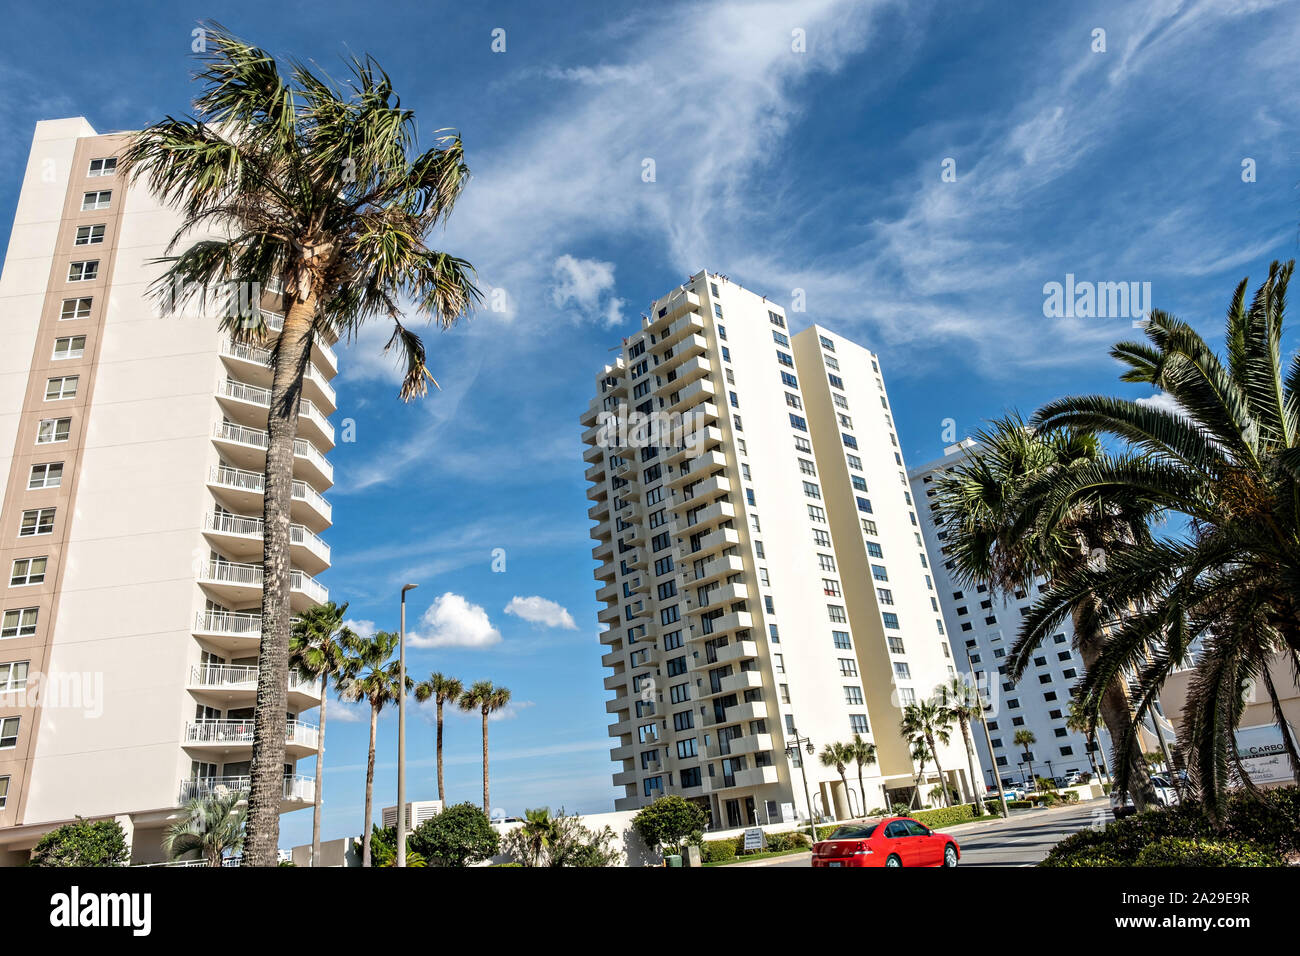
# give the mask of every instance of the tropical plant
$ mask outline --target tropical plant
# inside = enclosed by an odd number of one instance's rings
[[[1089,712],[1078,697],[1072,697],[1069,703],[1065,724],[1066,729],[1072,732],[1084,734],[1087,754],[1093,776],[1100,779],[1099,769],[1096,759],[1096,754],[1099,750],[1096,731],[1096,715]]]
[[[1087,428],[1122,441],[1127,453],[1083,471],[1056,489],[1054,508],[1069,508],[1082,499],[1112,502],[1141,495],[1171,522],[1171,534],[1109,556],[1105,564],[1062,577],[1044,598],[1043,620],[1081,589],[1095,592],[1105,607],[1130,611],[1081,690],[1088,699],[1097,696],[1097,682],[1119,672],[1134,673],[1139,707],[1151,705],[1169,671],[1195,657],[1180,735],[1183,753],[1210,813],[1220,817],[1233,778],[1249,786],[1232,739],[1246,705],[1247,687],[1258,684],[1268,695],[1293,772],[1300,781],[1300,757],[1283,715],[1269,664],[1300,666],[1300,354],[1284,369],[1283,345],[1286,290],[1295,265],[1272,262],[1267,277],[1247,300],[1248,278],[1238,283],[1228,307],[1225,330],[1226,360],[1215,353],[1192,327],[1163,311],[1153,309],[1145,329],[1146,342],[1119,342],[1110,353],[1127,367],[1121,379],[1160,389],[1159,401],[1121,399],[1098,395],[1063,398],[1040,409],[1034,420],[1042,429]],[[1116,766],[1118,787],[1126,783]]]
[[[482,726],[483,812],[490,815],[488,722],[491,714],[503,708],[509,703],[511,692],[506,688],[496,687],[489,681],[477,681],[463,691],[457,702],[461,710],[468,712],[478,710],[481,716]]]
[[[373,824],[371,838],[372,866],[376,868],[397,867],[396,839],[396,827],[382,828]],[[412,837],[408,834],[405,866],[409,868],[422,868],[428,865],[423,855],[413,848]]]
[[[932,752],[923,735],[911,738],[911,750],[910,754],[913,761],[917,766],[917,774],[913,788],[913,792],[907,810],[921,798],[921,786],[926,774],[925,769],[927,765],[933,758]]]
[[[439,672],[434,672],[428,679],[417,684],[414,691],[416,699],[422,703],[432,698],[435,702],[436,714],[436,769],[438,800],[445,802],[443,751],[444,729],[444,705],[448,703],[456,704],[464,691],[463,685],[460,680],[448,677]]]
[[[675,795],[666,795],[655,800],[638,812],[632,821],[632,827],[650,849],[660,848],[669,854],[679,853],[685,845],[697,845],[702,842],[704,828],[707,818],[706,811],[696,803]]]
[[[854,758],[851,746],[840,742],[834,742],[825,745],[819,755],[821,765],[827,767],[834,767],[841,779],[844,789],[846,805],[849,809],[850,816],[852,816],[852,809],[846,773],[848,764],[853,762]]]
[[[1020,729],[1015,732],[1012,739],[1014,745],[1021,748],[1021,753],[1025,757],[1030,777],[1034,777],[1033,764],[1033,756],[1030,749],[1037,741],[1035,734],[1031,731],[1027,729]]]
[[[904,738],[914,741],[918,739],[923,740],[930,758],[935,764],[942,784],[944,772],[938,756],[937,744],[949,745],[951,739],[950,726],[953,719],[943,704],[936,700],[923,700],[908,705],[904,708],[900,731]],[[949,804],[946,785],[943,789],[945,805]]]
[[[321,838],[321,812],[323,800],[323,769],[328,700],[331,681],[337,681],[344,669],[345,645],[356,638],[354,632],[342,623],[349,604],[330,601],[303,611],[290,634],[289,655],[290,666],[304,680],[321,682],[321,697],[315,775],[312,838],[312,866],[319,865]]]
[[[524,823],[507,837],[507,850],[516,861],[527,867],[536,867],[541,865],[556,835],[556,824],[550,813],[549,808],[525,809]]]
[[[345,89],[299,62],[284,76],[270,54],[235,37],[218,24],[208,23],[197,79],[203,85],[191,118],[167,117],[131,137],[118,166],[132,180],[145,182],[162,202],[180,210],[181,220],[168,248],[167,269],[153,288],[165,310],[195,299],[206,302],[227,290],[225,327],[238,342],[263,343],[270,337],[256,302],[251,317],[238,299],[280,281],[287,306],[282,330],[271,350],[271,387],[264,489],[263,605],[246,864],[270,866],[276,863],[285,725],[289,624],[289,524],[294,446],[303,380],[313,343],[351,337],[368,321],[381,317],[393,324],[388,346],[405,358],[406,372],[399,394],[404,401],[423,395],[430,379],[423,342],[402,320],[402,310],[412,309],[446,327],[472,310],[480,298],[469,262],[426,246],[426,236],[449,215],[469,176],[459,136],[448,132],[418,155],[414,113],[402,107],[389,78],[371,57],[352,59]]]
[[[864,812],[867,805],[865,793],[864,766],[877,763],[877,747],[874,743],[867,741],[859,734],[855,733],[852,740],[848,745],[850,756],[856,766],[859,778],[860,792]]]
[[[369,737],[365,792],[362,867],[371,866],[371,850],[374,776],[378,718],[384,706],[397,700],[400,683],[399,661],[393,656],[398,647],[399,634],[379,631],[370,639],[352,633],[343,646],[347,656],[338,683],[340,697],[355,702],[366,701],[370,708]],[[412,679],[407,678],[408,690]]]
[[[29,865],[39,867],[107,867],[124,866],[130,859],[131,852],[121,825],[113,819],[90,821],[78,818],[75,822],[55,828],[40,838],[35,845]]]
[[[206,860],[209,867],[222,867],[225,855],[239,853],[245,844],[246,791],[223,790],[213,792],[189,801],[184,808],[182,818],[167,827],[162,846],[169,859],[178,860],[189,852]]]
[[[523,825],[507,833],[502,841],[502,849],[512,857],[514,861],[525,867],[600,867],[616,865],[619,853],[611,846],[617,839],[613,829],[607,826],[600,831],[593,831],[583,825],[578,817],[566,815],[562,809],[557,816],[552,816],[547,808],[526,811]]]
[[[463,867],[486,860],[497,854],[500,846],[500,837],[483,811],[468,801],[448,807],[419,825],[409,838],[408,845],[421,855],[430,865],[442,867]]]
[[[977,689],[972,683],[960,676],[953,676],[936,689],[936,699],[952,720],[956,722],[961,732],[968,760],[968,776],[975,816],[983,815],[983,802],[977,789],[981,784],[982,777],[977,774],[975,753],[970,726],[974,721],[983,720],[984,715]]]
[[[1118,550],[1150,542],[1151,505],[1141,494],[1121,495],[1103,502],[1084,494],[1062,507],[1059,490],[1094,469],[1110,466],[1094,433],[1077,428],[1030,429],[1018,415],[999,419],[977,434],[977,444],[967,459],[938,481],[936,516],[947,530],[954,578],[970,587],[983,584],[1004,594],[1025,594],[1046,578],[1050,588]],[[1075,588],[1066,601],[1057,602],[1042,593],[1023,620],[1008,661],[1008,676],[1017,682],[1029,666],[1040,643],[1068,616],[1073,623],[1073,645],[1091,678],[1101,657],[1111,613],[1094,592]],[[1136,738],[1128,733],[1135,722],[1125,676],[1118,673],[1098,683],[1097,707],[1117,751],[1110,766],[1127,768],[1126,786],[1139,810],[1154,797]]]

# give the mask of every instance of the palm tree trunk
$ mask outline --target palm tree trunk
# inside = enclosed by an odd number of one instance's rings
[[[482,754],[483,776],[483,793],[484,813],[490,817],[489,782],[488,733],[488,713],[485,708],[482,712]]]
[[[1148,769],[1141,751],[1139,735],[1133,725],[1129,697],[1121,679],[1112,680],[1104,692],[1098,710],[1112,740],[1111,775],[1113,781],[1116,769],[1127,767],[1129,792],[1136,810],[1140,812],[1148,805],[1151,788]],[[1077,646],[1085,669],[1090,672],[1095,667],[1100,655],[1102,640],[1100,633],[1087,633],[1080,623],[1080,613],[1076,611],[1072,614]],[[1128,747],[1123,746],[1127,738]]]
[[[862,811],[864,816],[866,815],[865,782],[861,764],[858,764],[858,770]]]
[[[321,835],[321,816],[323,800],[323,762],[326,726],[326,708],[328,693],[328,674],[322,680],[322,695],[320,707],[320,719],[318,749],[316,760],[314,791],[313,827],[311,867],[319,866]]]
[[[445,806],[445,795],[443,761],[443,712],[444,702],[440,697],[436,704],[436,751],[438,800]]]
[[[371,867],[372,818],[373,808],[373,788],[376,748],[376,740],[378,709],[372,705],[372,710],[370,722],[368,759],[364,804],[364,812],[365,816],[362,843],[362,867]]]
[[[286,743],[286,708],[290,622],[290,522],[294,451],[302,380],[309,355],[315,299],[313,295],[304,300],[294,300],[287,313],[275,359],[272,375],[264,483],[264,537],[261,632],[247,818],[244,865],[273,866],[277,864],[280,807],[283,799],[283,768]]]
[[[846,805],[848,812],[848,817],[845,819],[852,819],[854,815],[851,803],[851,792],[848,786],[846,773],[842,770],[840,773],[842,784],[844,789]]]
[[[959,721],[968,759],[969,787],[971,791],[973,805],[977,816],[982,816],[984,811],[983,795],[975,788],[982,787],[982,780],[977,781],[975,766],[975,755],[969,721]]]
[[[914,808],[921,796],[920,791],[925,775],[925,761],[921,761],[914,789],[914,795],[909,805]]]
[[[937,771],[940,777],[940,786],[942,793],[944,807],[950,806],[950,802],[949,795],[943,769],[939,761],[938,752],[935,740],[931,737],[927,736],[927,742],[932,752],[932,756],[936,764]]]

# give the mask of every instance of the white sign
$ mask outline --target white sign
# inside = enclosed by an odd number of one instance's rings
[[[780,804],[780,822],[787,822],[796,820],[794,805],[793,803],[784,802]]]
[[[760,828],[751,828],[744,831],[744,840],[743,847],[744,851],[759,850],[763,849],[764,839],[764,831]]]
[[[1293,780],[1281,730],[1276,724],[1238,728],[1236,735],[1237,752],[1247,776],[1254,784],[1289,783]]]

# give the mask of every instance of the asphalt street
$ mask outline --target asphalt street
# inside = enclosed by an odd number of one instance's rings
[[[943,829],[955,837],[961,849],[961,865],[981,867],[1021,867],[1034,865],[1041,861],[1055,844],[1070,834],[1087,827],[1112,822],[1108,799],[1102,798],[1071,807],[1056,809],[1038,809],[1014,812],[1008,820],[989,823],[974,823]],[[761,860],[750,864],[739,863],[734,866],[810,867],[811,854],[803,853]]]

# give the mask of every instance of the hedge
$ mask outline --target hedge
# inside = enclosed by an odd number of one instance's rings
[[[703,842],[701,849],[701,863],[708,863],[728,861],[736,858],[738,840],[733,838],[728,840],[717,840]]]
[[[1292,786],[1262,791],[1255,795],[1241,790],[1228,796],[1223,826],[1216,829],[1205,815],[1200,804],[1189,801],[1173,807],[1153,809],[1115,821],[1100,829],[1083,830],[1068,837],[1056,845],[1040,865],[1070,867],[1107,866],[1133,866],[1144,849],[1159,841],[1171,838],[1193,841],[1223,842],[1261,846],[1284,857],[1300,852],[1300,788]]]
[[[1278,867],[1286,865],[1279,853],[1273,849],[1244,841],[1166,837],[1157,840],[1142,849],[1138,854],[1135,862],[1137,866],[1149,867]]]

